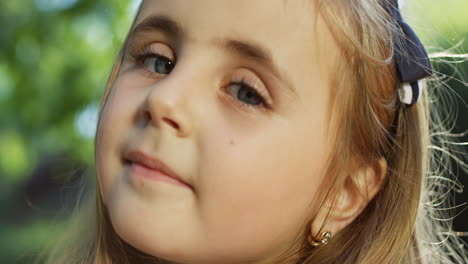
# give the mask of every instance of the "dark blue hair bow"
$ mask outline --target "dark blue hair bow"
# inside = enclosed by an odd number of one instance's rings
[[[421,42],[409,25],[404,22],[401,15],[398,5],[398,1],[394,0],[392,5],[390,4],[389,9],[390,15],[396,20],[405,37],[399,46],[396,41],[394,42],[395,54],[395,61],[397,73],[402,86],[398,90],[400,101],[408,105],[411,105],[416,103],[420,97],[422,85],[418,81],[431,75],[432,75],[432,69],[430,61],[426,52]]]

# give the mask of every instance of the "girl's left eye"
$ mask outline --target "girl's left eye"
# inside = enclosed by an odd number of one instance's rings
[[[262,104],[265,105],[266,103],[264,99],[251,87],[247,84],[243,82],[233,82],[228,85],[227,91],[228,90],[230,94],[237,98],[238,100],[242,101],[246,104],[251,105],[253,106]]]
[[[237,70],[230,76],[230,80],[224,88],[226,93],[229,94],[232,99],[236,101],[236,103],[242,107],[258,109],[259,110],[266,110],[271,108],[272,104],[268,91],[266,87],[256,74],[249,70],[244,68],[242,68]]]

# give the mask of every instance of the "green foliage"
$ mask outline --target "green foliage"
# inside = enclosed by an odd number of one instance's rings
[[[29,201],[21,191],[31,179],[31,174],[43,163],[58,153],[66,153],[59,159],[53,159],[52,163],[58,162],[67,169],[48,172],[56,174],[52,178],[64,178],[73,171],[76,164],[93,167],[93,116],[78,117],[89,106],[95,105],[99,100],[116,53],[130,25],[136,1],[120,0],[70,0],[64,1],[42,0],[16,0],[14,1],[0,1],[0,94],[0,258],[0,263],[17,263],[17,258],[39,247],[50,235],[52,230],[60,230],[50,219],[56,215],[39,200]],[[87,135],[80,133],[77,121],[81,120],[81,130],[87,131]]]
[[[457,123],[453,132],[462,132],[467,129],[468,119],[468,56],[468,23],[468,5],[466,0],[425,1],[420,0],[416,1],[410,1],[407,11],[412,15],[408,21],[412,24],[414,29],[426,45],[428,52],[433,53],[466,54],[464,58],[460,57],[455,58],[445,57],[438,58],[433,60],[435,70],[451,77],[445,79],[448,88],[453,89],[458,99],[455,104],[450,106],[453,110],[458,112]],[[468,140],[466,136],[464,140]]]
[[[23,139],[19,134],[7,131],[0,134],[0,144],[4,150],[9,150],[0,152],[0,165],[4,172],[4,180],[6,184],[13,185],[19,181],[21,181],[24,176],[28,174],[29,167],[27,163],[35,160],[28,156],[28,151]]]
[[[102,91],[115,54],[130,24],[129,2],[120,0],[88,1],[82,0],[67,9],[57,11],[39,10],[35,3],[45,3],[58,1],[2,1],[0,23],[2,24],[0,48],[0,97],[1,103],[0,124],[8,124],[8,131],[2,126],[0,133],[11,133],[11,129],[17,133],[24,145],[29,146],[28,152],[39,153],[60,150],[75,150],[92,141],[88,138],[81,138],[74,127],[77,114],[94,101],[98,101]],[[8,150],[2,147],[1,152],[8,156]],[[6,173],[3,166],[0,170],[2,174]]]

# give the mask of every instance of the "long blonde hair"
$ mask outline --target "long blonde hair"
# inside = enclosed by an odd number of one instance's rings
[[[384,0],[316,0],[317,14],[323,16],[341,50],[340,60],[336,62],[336,77],[330,85],[334,94],[330,103],[330,117],[335,145],[334,152],[329,159],[326,181],[321,186],[329,192],[322,193],[321,200],[335,199],[333,187],[340,181],[345,181],[345,174],[352,162],[358,160],[361,165],[368,164],[379,158],[385,158],[388,165],[387,176],[381,190],[358,218],[336,235],[326,247],[313,248],[306,242],[309,230],[305,225],[303,237],[279,260],[294,259],[296,263],[444,263],[468,263],[465,250],[459,246],[459,239],[451,234],[451,221],[442,221],[448,215],[442,206],[447,199],[449,190],[457,184],[450,176],[449,169],[441,171],[440,163],[445,163],[449,153],[441,138],[451,135],[441,128],[445,125],[439,117],[434,106],[439,100],[430,100],[432,91],[438,88],[437,78],[429,82],[420,101],[410,108],[400,104],[397,95],[398,81],[393,60],[396,45],[400,45],[404,35],[386,10]],[[48,254],[47,263],[94,263],[98,264],[117,263],[166,263],[129,246],[114,231],[100,193],[99,181],[97,181],[95,194],[73,219],[69,234]],[[101,111],[104,107],[109,93],[118,75],[126,42],[115,62],[102,98]]]

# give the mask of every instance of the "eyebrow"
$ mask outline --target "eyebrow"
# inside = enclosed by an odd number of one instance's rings
[[[150,31],[160,31],[168,35],[173,38],[177,38],[183,36],[185,34],[181,26],[177,22],[170,18],[166,16],[160,15],[155,15],[153,16],[149,16],[135,26],[131,31],[129,35],[133,36]]]
[[[233,52],[239,56],[245,58],[255,61],[259,64],[264,66],[272,72],[276,76],[285,82],[287,89],[297,96],[299,95],[292,85],[292,83],[281,74],[278,68],[275,64],[270,51],[261,45],[250,41],[223,38],[215,40],[215,45],[229,52]],[[175,39],[181,39],[187,34],[179,23],[167,16],[161,15],[150,15],[132,29],[129,35],[129,38],[133,38],[137,35],[150,31],[159,31],[165,34],[170,38]]]

